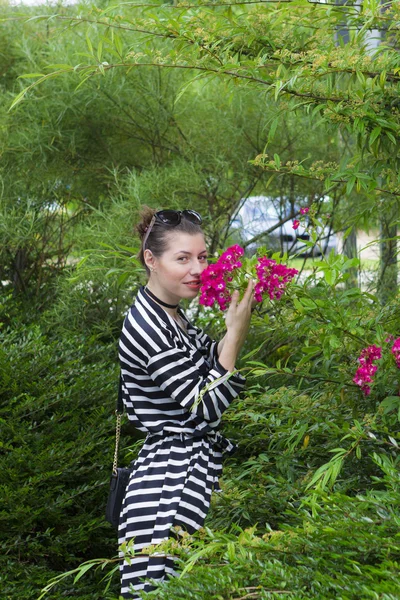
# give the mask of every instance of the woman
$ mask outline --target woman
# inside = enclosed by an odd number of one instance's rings
[[[192,533],[202,527],[209,507],[212,490],[219,490],[218,477],[222,469],[222,453],[234,450],[234,445],[217,431],[222,414],[244,386],[245,379],[235,371],[235,362],[248,332],[252,305],[253,285],[251,280],[241,303],[235,291],[226,314],[226,334],[218,344],[189,321],[179,305],[180,299],[195,299],[200,289],[200,276],[207,264],[207,253],[199,214],[192,210],[179,211],[169,210],[156,212],[146,207],[137,228],[142,241],[139,257],[147,272],[149,282],[140,288],[134,303],[126,315],[119,344],[119,353],[123,383],[123,400],[129,418],[138,430],[148,433],[135,463],[122,507],[119,528],[119,544],[130,541],[137,557],[126,560],[121,552],[121,595],[125,598],[138,598],[137,590],[151,591],[152,586],[143,582],[144,577],[161,580],[167,575],[176,575],[172,559],[164,556],[139,554],[142,549],[167,539],[172,535],[171,526]]]

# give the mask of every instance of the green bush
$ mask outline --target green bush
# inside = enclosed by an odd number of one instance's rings
[[[374,454],[373,459],[380,471],[380,476],[375,479],[379,491],[371,490],[354,498],[338,492],[329,496],[320,494],[320,512],[314,517],[306,503],[301,507],[286,509],[284,517],[292,524],[282,523],[279,529],[260,527],[258,534],[255,527],[239,530],[237,526],[224,531],[208,529],[196,535],[178,548],[172,544],[165,544],[165,550],[181,556],[185,571],[181,579],[175,579],[155,592],[142,595],[146,600],[155,597],[165,600],[172,600],[176,598],[211,599],[254,598],[258,599],[289,598],[293,600],[311,598],[321,600],[329,599],[356,600],[363,598],[394,600],[399,597],[400,589],[398,578],[400,547],[398,536],[399,519],[400,483],[398,465],[384,457]]]
[[[0,515],[2,597],[12,597],[12,589],[25,572],[29,582],[17,598],[34,598],[50,576],[76,565],[87,557],[108,556],[116,551],[116,535],[104,517],[114,446],[114,415],[118,378],[115,343],[102,344],[96,337],[83,334],[53,338],[37,325],[20,325],[0,331],[0,392],[2,400],[0,410],[0,479],[2,502]],[[122,447],[121,462],[131,459],[131,452]],[[122,437],[124,447],[133,442],[129,432]]]

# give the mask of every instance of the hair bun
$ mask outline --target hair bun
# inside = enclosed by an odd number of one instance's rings
[[[140,210],[139,216],[141,220],[137,223],[135,228],[141,240],[142,240],[148,228],[153,217],[157,210],[146,205],[143,205]]]

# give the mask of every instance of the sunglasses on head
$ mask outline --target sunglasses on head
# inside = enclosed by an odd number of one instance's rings
[[[202,221],[200,214],[195,211],[191,210],[185,210],[181,211],[175,210],[162,210],[155,213],[147,229],[143,242],[143,251],[144,251],[146,242],[155,223],[157,221],[167,225],[176,226],[180,223],[182,218],[184,218],[195,224],[201,225]]]

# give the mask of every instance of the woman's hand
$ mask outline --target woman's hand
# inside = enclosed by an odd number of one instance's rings
[[[224,337],[220,342],[218,347],[219,361],[224,368],[230,371],[234,370],[237,357],[245,341],[249,329],[252,309],[256,303],[254,299],[254,281],[250,279],[245,294],[239,303],[239,292],[235,291],[232,295],[232,299],[226,314],[225,319],[227,331]]]
[[[249,329],[252,309],[255,304],[254,297],[254,281],[250,280],[242,300],[238,303],[239,295],[239,291],[235,290],[232,295],[232,299],[226,314],[225,323],[226,323],[227,333],[233,340],[237,340],[237,342],[240,347],[243,345]]]

